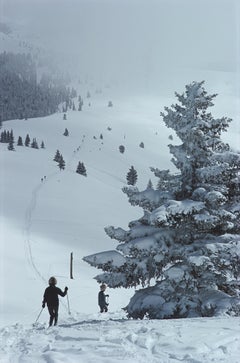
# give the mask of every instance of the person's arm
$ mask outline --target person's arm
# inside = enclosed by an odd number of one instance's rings
[[[69,287],[65,287],[64,291],[63,291],[59,288],[57,288],[57,291],[59,295],[63,297],[67,294],[68,288]]]
[[[47,288],[44,293],[42,304],[42,308],[45,308],[46,300],[46,294]]]

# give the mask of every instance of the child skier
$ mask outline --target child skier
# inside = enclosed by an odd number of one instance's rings
[[[105,294],[104,293],[107,287],[106,284],[103,283],[100,287],[100,292],[98,294],[98,304],[100,308],[100,311],[101,313],[109,311],[108,310],[108,305],[109,305],[106,300],[107,296],[108,297],[110,296]]]
[[[68,288],[69,287],[65,287],[64,292],[60,289],[61,288],[56,287],[57,281],[55,277],[50,277],[49,282],[49,287],[47,287],[44,293],[42,305],[42,308],[45,308],[45,304],[47,303],[48,310],[50,315],[49,326],[52,326],[54,320],[54,325],[57,325],[58,317],[59,302],[58,295],[59,295],[63,297],[67,294]]]

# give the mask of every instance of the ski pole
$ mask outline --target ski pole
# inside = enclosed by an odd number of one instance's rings
[[[42,308],[34,324],[36,324],[43,310],[43,308]]]
[[[68,309],[68,314],[71,315],[70,308],[69,300],[68,295],[67,293],[67,297]]]

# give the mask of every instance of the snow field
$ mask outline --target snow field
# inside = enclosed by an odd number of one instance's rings
[[[83,315],[79,314],[60,322],[58,327],[46,328],[45,324],[40,323],[33,326],[17,324],[1,329],[0,333],[4,343],[0,352],[0,362],[25,363],[39,362],[56,363],[64,362],[71,363],[92,363],[96,361],[107,363],[113,363],[123,361],[129,363],[135,362],[142,363],[147,361],[152,363],[183,362],[228,362],[235,363],[239,362],[239,352],[237,348],[240,338],[240,319],[230,319],[198,319],[154,321],[134,321],[124,319],[121,313],[107,313],[104,317],[99,314]]]

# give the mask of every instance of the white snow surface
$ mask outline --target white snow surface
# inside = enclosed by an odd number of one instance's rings
[[[104,231],[104,227],[112,225],[126,229],[129,222],[139,218],[143,215],[142,209],[130,206],[121,188],[126,185],[126,175],[132,164],[138,173],[137,187],[141,190],[145,188],[150,177],[156,187],[157,179],[150,171],[149,166],[173,170],[167,145],[170,131],[161,122],[158,112],[174,100],[156,96],[124,96],[112,89],[105,89],[101,95],[94,94],[95,86],[85,85],[77,91],[84,97],[89,89],[92,95],[90,108],[86,100],[83,112],[69,111],[64,122],[62,112],[43,118],[5,121],[2,129],[13,130],[16,142],[19,135],[24,138],[28,132],[31,139],[35,137],[39,144],[44,141],[46,148],[37,150],[30,148],[15,146],[16,151],[7,151],[7,144],[0,144],[0,194],[1,198],[0,219],[0,254],[1,258],[0,273],[0,363],[86,363],[90,362],[111,363],[123,361],[127,363],[155,362],[160,363],[179,362],[200,363],[213,362],[238,363],[240,354],[240,319],[226,317],[154,321],[145,319],[140,321],[128,320],[123,310],[134,293],[134,289],[107,289],[110,299],[109,312],[104,314],[98,313],[97,298],[99,287],[93,277],[100,272],[82,261],[82,257],[98,252],[115,249],[117,242],[109,238]],[[48,284],[48,278],[53,275],[57,277],[59,288],[69,287],[68,297],[60,298],[59,323],[57,327],[48,328],[48,313],[46,308],[41,312],[42,295]],[[236,117],[226,138],[236,148],[239,131],[237,115],[229,114],[229,94],[224,108],[223,95],[220,102],[216,98],[216,111],[221,115]],[[58,148],[66,162],[66,169],[60,172],[53,158]],[[79,161],[84,162],[87,170],[87,178],[75,172]],[[73,252],[73,280],[69,274],[70,252]],[[121,154],[118,148],[122,144],[126,147],[125,153]],[[66,126],[70,132],[68,137],[62,136]],[[108,109],[107,103],[111,99],[114,106]],[[143,141],[144,149],[138,146]],[[234,95],[230,101],[235,104]]]
[[[228,362],[235,363],[239,362],[239,345],[240,341],[239,330],[240,321],[232,318],[189,319],[157,321],[145,320],[141,321],[127,320],[119,313],[107,313],[104,317],[97,314],[84,315],[78,314],[63,320],[58,327],[46,329],[45,325],[41,323],[34,326],[30,325],[15,324],[1,329],[1,353],[0,362],[23,363],[48,363],[57,362],[74,363],[78,362],[83,363],[103,362],[108,363],[122,362],[131,363],[136,362],[141,363],[188,362],[194,363],[201,362]]]

